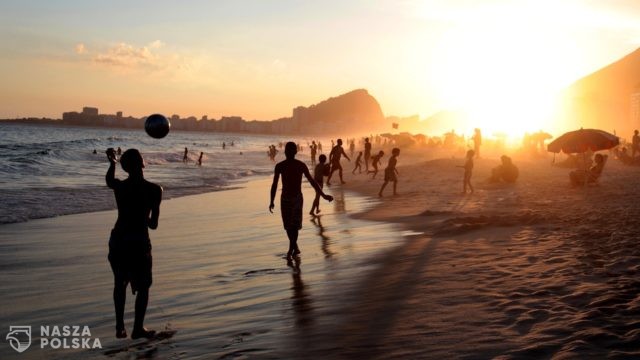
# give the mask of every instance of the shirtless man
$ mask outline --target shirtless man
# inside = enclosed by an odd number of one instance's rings
[[[111,148],[107,150],[107,155],[110,165],[106,175],[106,182],[109,188],[113,189],[118,209],[118,217],[110,236],[108,257],[114,276],[114,288],[113,295],[116,317],[116,338],[126,338],[127,334],[124,323],[124,314],[127,284],[131,284],[133,294],[137,294],[135,304],[135,318],[133,330],[131,334],[132,339],[154,337],[155,331],[144,328],[143,324],[148,303],[149,289],[152,283],[152,265],[151,246],[148,229],[156,229],[158,225],[159,211],[163,188],[144,179],[143,175],[144,161],[137,149],[130,149],[124,152],[120,159],[123,170],[129,174],[128,179],[122,180],[115,178],[116,152]]]
[[[350,161],[350,159],[344,151],[342,147],[342,139],[337,139],[337,145],[333,147],[330,153],[329,160],[331,167],[330,173],[327,180],[327,185],[331,185],[330,182],[332,176],[335,171],[338,170],[341,183],[344,184],[346,183],[343,181],[343,171],[342,167],[340,163],[341,156],[343,156]]]
[[[289,240],[289,248],[287,254],[287,258],[300,253],[297,243],[298,233],[302,226],[302,219],[303,197],[301,189],[302,175],[304,175],[315,190],[318,193],[327,201],[332,201],[333,197],[325,194],[313,178],[305,164],[295,158],[297,151],[296,143],[288,142],[285,146],[285,153],[286,159],[280,162],[275,166],[273,182],[271,187],[269,211],[273,213],[275,197],[280,176],[282,176],[281,209],[282,220]]]

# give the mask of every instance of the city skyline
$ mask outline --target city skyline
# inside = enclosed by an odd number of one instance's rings
[[[472,4],[464,1],[403,1],[298,3],[291,1],[204,2],[176,3],[171,1],[102,4],[67,1],[56,2],[28,1],[0,4],[0,48],[3,52],[0,118],[31,116],[58,117],[61,112],[91,104],[111,114],[123,109],[136,118],[155,112],[188,116],[240,116],[246,119],[269,120],[288,115],[292,105],[310,105],[328,97],[363,87],[376,96],[385,115],[408,115],[418,113],[423,118],[446,108],[464,107],[480,119],[496,110],[496,102],[513,104],[504,113],[525,103],[544,104],[558,91],[639,47],[640,39],[640,4],[632,1],[617,1],[600,4],[577,1],[485,1]],[[543,105],[530,116],[544,117]]]

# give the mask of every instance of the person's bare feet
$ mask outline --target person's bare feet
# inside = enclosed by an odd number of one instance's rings
[[[143,338],[147,338],[147,339],[151,338],[157,333],[153,330],[151,330],[144,328],[140,329],[138,329],[133,331],[130,338],[134,339]]]

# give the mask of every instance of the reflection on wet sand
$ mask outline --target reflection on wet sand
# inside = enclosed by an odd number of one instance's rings
[[[331,243],[330,237],[325,234],[325,228],[321,221],[321,216],[313,216],[311,221],[318,229],[318,235],[321,239],[321,247],[322,251],[327,259],[332,257],[334,254],[329,247]]]
[[[292,305],[295,317],[295,327],[303,331],[300,335],[304,336],[311,327],[313,320],[312,312],[313,308],[312,304],[312,300],[308,293],[301,276],[301,261],[300,257],[297,256],[287,259],[287,266],[291,267],[292,269]]]

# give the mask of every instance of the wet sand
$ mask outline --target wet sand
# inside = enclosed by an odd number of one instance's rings
[[[147,324],[157,329],[168,328],[178,330],[174,337],[148,346],[113,338],[111,275],[106,258],[106,242],[115,212],[83,214],[2,226],[0,259],[3,269],[2,324],[77,323],[90,325],[95,336],[103,338],[103,351],[42,352],[29,348],[33,357],[113,357],[202,358],[312,358],[539,359],[632,358],[640,356],[640,248],[637,243],[639,207],[636,203],[640,168],[625,167],[610,158],[599,185],[573,189],[568,186],[568,170],[550,166],[550,159],[531,161],[514,159],[521,171],[517,184],[491,184],[485,181],[498,159],[478,159],[472,180],[477,192],[461,196],[462,158],[422,161],[400,156],[399,196],[375,197],[382,180],[370,180],[363,175],[346,175],[347,185],[330,187],[336,203],[322,203],[321,226],[306,214],[300,240],[303,253],[299,269],[282,258],[287,245],[279,214],[267,214],[269,179],[253,181],[241,189],[170,200],[163,204],[160,229],[151,235],[154,246],[154,281]],[[2,358],[21,358],[5,342],[1,349]],[[311,206],[310,188],[305,186],[305,209]],[[132,297],[128,297],[127,317],[130,328]]]
[[[8,331],[9,325],[31,325],[34,335],[39,335],[39,325],[89,325],[93,336],[101,338],[102,350],[40,350],[38,337],[34,337],[31,347],[20,355],[5,341],[1,341],[0,354],[1,359],[52,358],[177,358],[200,359],[225,358],[287,358],[322,326],[336,322],[337,308],[343,307],[342,298],[373,266],[366,259],[398,244],[401,240],[396,225],[348,218],[347,214],[373,206],[378,201],[334,189],[335,202],[321,204],[322,213],[313,223],[306,213],[299,241],[302,252],[301,263],[288,265],[283,257],[288,245],[277,205],[275,214],[268,213],[269,179],[264,178],[239,185],[238,189],[168,200],[162,204],[159,230],[151,232],[153,248],[154,276],[146,325],[157,330],[178,330],[172,338],[150,344],[140,340],[116,340],[112,300],[112,273],[106,258],[108,235],[117,215],[112,211],[65,216],[2,226],[0,236],[0,263],[2,267],[1,325]],[[128,290],[125,320],[130,333],[133,320],[133,297]],[[310,186],[305,185],[305,208],[310,208],[312,199]]]

